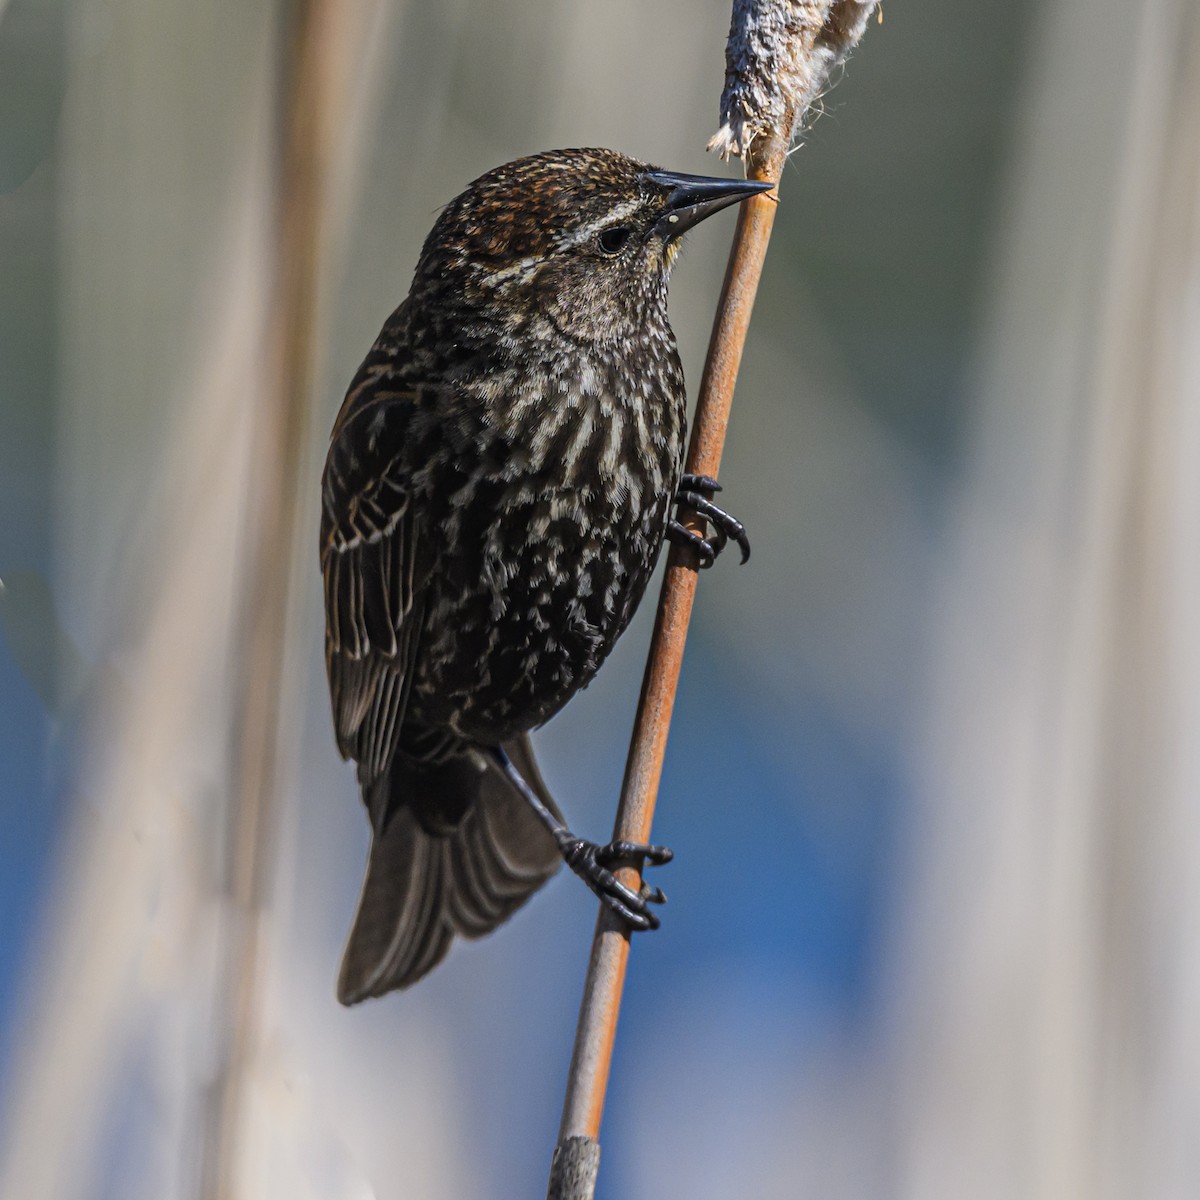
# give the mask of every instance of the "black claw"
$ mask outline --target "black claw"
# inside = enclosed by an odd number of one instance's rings
[[[652,930],[660,927],[660,918],[647,906],[665,903],[666,897],[661,889],[648,887],[644,882],[637,892],[620,882],[609,868],[630,865],[659,865],[670,861],[673,853],[666,847],[619,841],[603,846],[565,834],[559,841],[560,851],[566,864],[586,882],[593,892],[635,931]]]
[[[699,560],[699,568],[705,569],[711,566],[715,560],[718,550],[711,542],[690,530],[674,518],[668,521],[667,535],[670,539],[678,544],[690,546],[695,550]]]
[[[663,865],[673,860],[673,852],[668,847],[623,841],[615,841],[597,849],[597,860],[607,866],[616,865],[620,866],[629,865],[640,866],[643,861],[649,865]]]
[[[722,486],[716,480],[711,477],[703,475],[684,474],[681,478],[678,490],[714,494],[722,490]]]
[[[715,544],[688,529],[677,521],[669,522],[668,533],[675,541],[690,543],[701,557],[701,567],[710,566],[730,538],[737,542],[742,554],[741,562],[745,563],[750,558],[750,543],[744,525],[712,502],[711,496],[722,489],[712,477],[696,475],[683,475],[675,498],[676,503],[690,509],[707,522],[715,532]],[[701,549],[701,542],[708,553]]]
[[[553,835],[564,860],[570,868],[584,880],[595,894],[634,931],[659,929],[660,920],[647,906],[665,903],[666,898],[659,888],[652,888],[642,882],[637,892],[620,882],[609,868],[624,866],[660,865],[671,860],[673,854],[667,847],[626,841],[615,841],[603,846],[577,838],[532,790],[501,747],[493,747],[492,754],[499,767]]]

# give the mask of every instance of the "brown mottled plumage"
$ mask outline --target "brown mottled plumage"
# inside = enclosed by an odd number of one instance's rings
[[[413,983],[442,959],[454,935],[481,936],[503,920],[565,860],[635,928],[654,928],[657,892],[629,893],[606,870],[625,854],[665,862],[661,848],[597,847],[570,834],[539,776],[527,735],[590,681],[634,613],[669,528],[686,537],[670,515],[680,482],[685,425],[685,384],[666,310],[667,276],[684,228],[765,185],[666,175],[611,150],[564,150],[523,158],[487,173],[445,207],[424,245],[409,295],[389,319],[352,383],[333,430],[324,476],[321,551],[327,615],[326,657],[339,750],[355,760],[374,835],[366,882],[338,984],[345,1004]],[[710,505],[711,481],[689,480],[688,501],[717,525],[717,547],[741,528]]]

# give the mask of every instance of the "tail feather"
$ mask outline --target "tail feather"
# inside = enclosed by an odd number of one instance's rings
[[[367,795],[370,811],[391,810],[386,821],[377,821],[359,907],[343,960],[338,987],[338,999],[346,1005],[414,984],[443,960],[455,936],[482,937],[510,916],[558,867],[560,859],[554,839],[501,772],[490,765],[482,771],[465,760],[427,766],[398,763],[371,788],[388,790],[390,795]],[[504,746],[511,760],[547,805],[557,812],[538,770],[526,736]],[[422,817],[430,812],[456,814],[456,822],[442,824]]]
[[[446,843],[451,879],[449,895],[450,914],[458,932],[467,937],[480,937],[494,929],[546,879],[546,862],[540,855],[531,861],[527,845],[521,845],[521,836],[496,818],[498,805],[479,804],[465,816],[457,835]],[[558,857],[556,850],[549,869],[557,867]]]
[[[428,871],[423,883],[418,913],[412,927],[415,935],[407,940],[408,953],[395,966],[395,977],[416,980],[433,968],[447,953],[452,940],[452,930],[439,918],[444,902],[445,860],[444,845],[427,842]]]

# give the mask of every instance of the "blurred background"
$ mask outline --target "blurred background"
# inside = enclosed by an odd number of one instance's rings
[[[727,560],[703,577],[660,798],[655,837],[675,848],[663,931],[635,942],[602,1138],[602,1198],[1179,1198],[1200,1195],[1200,17],[1193,0],[1019,0],[969,11],[949,0],[888,1],[789,164],[721,476],[756,549],[744,570]],[[491,939],[462,945],[415,991],[343,1011],[333,986],[366,855],[367,823],[332,737],[321,655],[317,483],[326,435],[347,381],[407,283],[438,206],[495,163],[549,146],[610,145],[669,168],[709,173],[730,8],[724,0],[352,0],[318,6],[258,0],[0,0],[0,1196],[13,1200],[509,1198],[544,1194],[595,911],[587,890],[560,876]],[[536,737],[546,776],[580,832],[599,838],[610,828],[652,617],[649,601],[597,682]],[[701,226],[673,277],[672,313],[691,386],[697,384],[733,218]],[[316,110],[314,175],[288,147]]]

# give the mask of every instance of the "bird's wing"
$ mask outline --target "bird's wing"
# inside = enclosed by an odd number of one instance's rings
[[[326,659],[338,746],[343,755],[358,761],[360,779],[366,784],[385,771],[394,751],[408,696],[420,634],[424,588],[429,576],[428,548],[422,546],[421,525],[404,462],[404,449],[418,403],[418,391],[396,384],[391,364],[368,358],[353,383],[334,428],[322,482],[321,559],[326,605]]]

